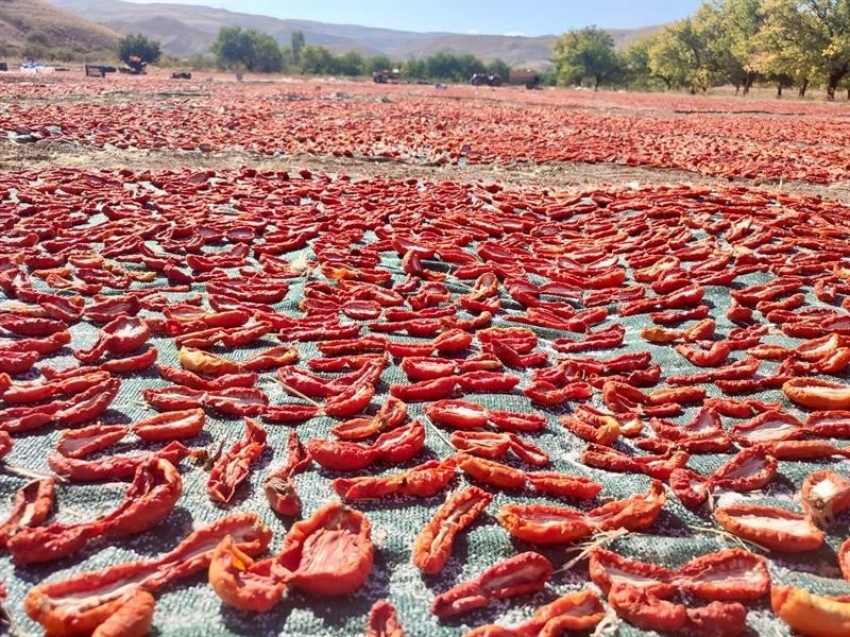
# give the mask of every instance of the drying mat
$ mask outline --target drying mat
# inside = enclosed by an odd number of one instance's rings
[[[411,564],[410,553],[416,535],[445,499],[445,494],[423,500],[395,498],[354,504],[370,518],[376,550],[374,567],[365,586],[343,599],[320,599],[294,592],[268,614],[243,613],[224,607],[207,583],[205,573],[169,586],[158,592],[153,635],[184,636],[358,635],[363,633],[372,602],[385,597],[394,604],[408,635],[459,635],[469,628],[488,622],[511,623],[529,617],[537,607],[568,591],[590,587],[585,561],[555,575],[543,593],[495,603],[452,621],[438,622],[428,610],[434,596],[499,560],[529,549],[547,555],[557,567],[575,555],[565,547],[546,548],[513,541],[495,521],[495,512],[506,502],[542,502],[542,498],[491,489],[495,500],[469,531],[460,535],[447,566],[437,577],[424,576]],[[400,219],[436,204],[454,212],[490,209],[479,186],[374,180],[361,182],[324,178],[318,185],[315,179],[241,171],[206,175],[202,189],[187,188],[189,173],[137,174],[97,173],[96,188],[71,187],[43,197],[43,203],[60,202],[71,209],[87,211],[92,229],[107,221],[98,211],[106,200],[126,198],[126,192],[147,194],[161,205],[208,211],[208,219],[232,218],[235,208],[265,210],[273,217],[312,208],[319,217],[328,210],[315,193],[326,192],[356,211],[365,200]],[[271,551],[276,551],[291,522],[277,518],[269,509],[260,484],[269,468],[283,463],[289,427],[268,424],[269,449],[251,472],[250,483],[239,489],[232,505],[224,509],[211,504],[205,492],[207,473],[185,461],[180,468],[184,482],[184,494],[168,519],[143,536],[111,542],[93,542],[77,557],[42,566],[14,569],[7,554],[0,557],[0,577],[9,590],[8,606],[25,634],[40,634],[41,630],[24,616],[21,603],[30,586],[125,561],[150,558],[170,550],[192,530],[236,511],[255,511],[275,531]],[[651,534],[632,534],[608,545],[628,556],[674,567],[693,557],[735,544],[709,529],[716,528],[708,513],[704,518],[686,510],[671,493]],[[550,454],[552,470],[588,476],[605,484],[603,497],[621,498],[645,491],[649,481],[645,476],[618,474],[585,467],[578,459],[584,444],[557,424],[557,416],[570,407],[538,409],[518,391],[506,395],[471,394],[464,397],[490,408],[545,413],[550,423],[543,432],[528,437]],[[835,552],[846,536],[846,524],[839,523],[822,550],[797,556],[767,555],[775,584],[794,583],[820,593],[850,593],[837,568]],[[114,508],[127,488],[125,483],[59,485],[55,521],[87,521]],[[670,348],[648,344],[638,334],[648,320],[644,315],[621,319],[612,309],[604,327],[620,321],[626,328],[625,344],[617,350],[580,354],[604,358],[631,351],[648,350],[665,377],[697,370]],[[142,388],[168,385],[153,369],[123,379],[120,393],[102,419],[106,423],[131,423],[153,413],[140,397]],[[813,470],[834,464],[839,472],[846,473],[846,463],[782,463],[777,477],[758,499],[795,509],[794,495],[804,477]],[[47,472],[46,457],[59,436],[57,429],[16,437],[9,463]],[[294,478],[307,516],[328,500],[337,498],[328,485],[338,474],[314,466]],[[204,432],[191,446],[205,446],[224,440],[225,448],[243,436],[243,421],[208,414]],[[786,627],[771,613],[766,599],[748,606],[752,634],[788,634]],[[378,467],[385,475],[452,452],[430,426],[424,451],[404,467]],[[733,327],[723,316],[730,300],[728,288],[708,287],[705,292],[721,335]],[[68,171],[40,175],[7,175],[9,183],[27,183],[32,186],[64,180],[70,185],[92,173]],[[515,198],[558,208],[566,194],[528,189],[514,193]],[[297,427],[302,440],[327,436],[333,419],[319,416]],[[386,368],[370,411],[384,402],[389,384],[405,381],[396,363]],[[706,475],[728,460],[729,455],[693,455],[688,466]],[[97,328],[82,321],[72,327],[74,349],[86,348],[96,340]],[[152,337],[150,343],[159,349],[159,364],[177,365],[176,349],[171,338]],[[297,317],[303,281],[293,280],[291,290],[276,309]],[[274,373],[263,373],[260,384],[274,405],[292,401],[273,380]],[[270,337],[250,348],[212,351],[240,361],[279,342]],[[6,504],[24,480],[0,474],[0,495]],[[405,277],[396,254],[383,253],[381,266],[392,271],[397,282]],[[644,200],[648,192],[630,189],[613,192],[618,204]],[[582,337],[535,327],[552,361],[558,356],[546,343],[557,336]],[[504,317],[521,309],[510,297],[503,296],[504,311],[492,325],[512,325]],[[790,413],[802,416],[777,390],[757,395],[761,400],[782,400]],[[45,362],[58,368],[73,363],[68,348]],[[472,282],[448,277],[446,284],[457,294],[467,293]],[[302,362],[320,355],[313,343],[298,343]],[[753,274],[740,278],[735,287],[771,280],[771,275]],[[684,188],[665,205],[689,210]],[[763,341],[792,346],[798,341],[773,334]],[[314,256],[309,249],[283,255],[293,261]],[[617,635],[639,635],[645,633],[620,623]],[[422,416],[421,404],[411,404],[410,417]],[[747,191],[728,193],[730,200],[747,199]],[[468,482],[460,473],[452,489],[463,488]],[[139,206],[138,222],[146,223],[146,206]],[[17,190],[11,187],[6,199],[15,203]],[[393,335],[393,340],[414,342],[419,339]],[[426,267],[446,269],[446,264],[426,262]],[[807,286],[809,305],[819,305]],[[695,411],[690,408],[678,421],[685,422]],[[313,269],[310,278],[323,279],[319,269]],[[589,403],[601,406],[598,391]],[[204,248],[209,251],[229,247],[221,244]],[[170,297],[176,303],[186,296],[176,293]],[[132,288],[166,284],[161,280]],[[772,370],[772,364],[764,363],[760,373]],[[204,292],[203,284],[194,284],[193,291]],[[130,442],[125,449],[144,448]],[[376,240],[369,231],[363,241]]]

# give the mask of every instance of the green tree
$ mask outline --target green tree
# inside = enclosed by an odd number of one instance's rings
[[[290,47],[292,64],[296,66],[301,63],[301,54],[305,45],[305,38],[303,32],[298,29],[291,34]]]
[[[372,72],[392,69],[397,67],[388,56],[382,54],[373,56],[365,60],[364,65],[365,74],[370,75]]]
[[[231,69],[239,72],[243,70],[262,73],[279,72],[283,69],[283,55],[279,46],[272,36],[254,29],[244,30],[237,26],[226,26],[221,28],[211,49],[221,67]]]
[[[728,48],[728,53],[734,58],[737,68],[729,67],[734,72],[740,72],[744,96],[748,93],[759,74],[759,70],[757,66],[757,35],[764,25],[763,17],[760,11],[762,0],[714,0],[719,24],[719,30],[725,34],[717,45]]]
[[[248,39],[240,27],[236,26],[225,26],[220,29],[216,39],[211,46],[211,52],[216,56],[218,64],[223,68],[232,69],[239,69],[245,65],[244,59],[247,55],[247,49],[249,45]]]
[[[315,45],[305,45],[301,55],[301,69],[302,73],[312,75],[319,75],[334,74],[336,71],[336,61],[334,56],[330,50],[324,47]]]
[[[460,55],[444,52],[439,52],[424,59],[425,77],[434,80],[440,80],[466,83],[473,74],[485,72],[486,68],[483,62],[471,54],[464,54]]]
[[[410,58],[402,64],[401,69],[402,75],[403,77],[413,81],[423,81],[429,78],[426,65],[424,60],[415,58]]]
[[[692,16],[668,26],[664,30],[635,42],[622,56],[630,84],[649,86],[661,82],[668,88],[689,88],[691,92],[706,91],[713,86],[730,83],[747,92],[758,74],[754,64],[754,37],[761,25],[758,8],[762,0],[706,0]]]
[[[132,56],[139,57],[143,63],[155,63],[161,57],[160,43],[141,34],[132,34],[126,36],[119,41],[118,46],[118,56],[124,63],[129,64]]]
[[[277,73],[283,70],[283,55],[280,47],[274,38],[268,34],[254,30],[250,30],[247,32],[253,46],[253,58],[252,63],[248,70],[261,73]]]
[[[688,87],[692,89],[696,65],[692,52],[683,42],[683,38],[678,37],[681,27],[678,23],[668,27],[654,37],[649,43],[647,51],[648,59],[648,66],[651,76],[661,81],[668,89]]]
[[[653,76],[650,67],[649,49],[655,40],[655,36],[646,36],[631,43],[621,56],[624,76],[628,85],[641,88],[651,88],[653,85]]]
[[[709,0],[700,7],[691,19],[693,46],[698,47],[700,63],[696,76],[702,80],[700,88],[704,91],[713,86],[731,83],[738,89],[743,85],[747,91],[752,82],[747,80],[747,73],[738,57],[733,53],[733,41],[736,36],[735,32],[741,25],[735,20],[726,20],[723,12],[730,4],[724,0]]]
[[[621,73],[621,61],[614,48],[614,41],[609,33],[594,26],[571,30],[559,38],[554,47],[554,61],[557,71],[559,85],[569,85],[589,80],[595,91],[603,84],[610,83]]]
[[[823,82],[826,86],[828,99],[834,99],[836,91],[842,81],[850,72],[850,0],[762,0],[761,13],[764,23],[758,37],[760,48],[760,63],[765,70],[774,74],[785,73],[800,80],[802,93],[810,81]]]
[[[343,75],[353,77],[365,74],[366,62],[360,53],[353,51],[349,51],[337,57],[335,61],[335,74]]]
[[[688,88],[692,93],[705,92],[712,86],[728,82],[736,82],[740,85],[740,73],[735,71],[737,66],[722,44],[714,45],[714,39],[720,39],[718,22],[709,5],[704,5],[704,9],[693,17],[682,20],[669,26],[655,38],[648,48],[649,68],[653,76],[663,81],[669,87]]]

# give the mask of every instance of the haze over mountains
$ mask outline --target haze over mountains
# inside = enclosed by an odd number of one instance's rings
[[[336,52],[355,51],[367,56],[385,54],[394,60],[428,56],[441,51],[456,54],[470,53],[485,61],[500,58],[509,65],[542,68],[549,66],[556,35],[535,37],[408,32],[362,26],[332,24],[299,20],[286,20],[270,17],[233,12],[217,8],[171,3],[139,4],[115,0],[49,0],[55,5],[121,34],[140,33],[159,41],[164,52],[183,57],[208,51],[221,26],[233,25],[261,30],[271,35],[282,44],[289,44],[293,31],[301,30],[307,43],[324,46]],[[632,41],[659,28],[649,27],[635,30],[609,30],[619,45]]]
[[[3,55],[14,55],[16,51],[21,51],[27,42],[33,42],[70,52],[90,52],[114,49],[119,39],[118,34],[103,26],[92,22],[43,0],[0,0],[0,43],[3,49]]]

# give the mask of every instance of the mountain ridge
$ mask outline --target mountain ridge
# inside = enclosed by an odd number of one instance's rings
[[[459,54],[471,53],[486,62],[499,58],[511,66],[524,66],[540,69],[551,66],[552,47],[558,35],[532,36],[462,34],[447,32],[422,33],[348,24],[336,24],[293,19],[283,19],[237,12],[211,7],[173,3],[138,4],[117,0],[50,0],[57,6],[99,23],[121,34],[140,33],[159,41],[164,52],[183,57],[207,51],[222,26],[231,25],[261,30],[273,36],[280,44],[288,44],[294,31],[301,30],[307,43],[324,46],[337,53],[355,51],[365,56],[384,55],[399,61],[414,57],[422,57],[439,52]],[[609,30],[619,47],[661,27],[648,27],[641,29]]]
[[[118,33],[44,0],[0,0],[0,43],[2,47],[1,55],[7,57],[41,57],[43,53],[61,51],[76,55],[83,55],[88,53],[100,55],[104,52],[115,48],[120,37]]]

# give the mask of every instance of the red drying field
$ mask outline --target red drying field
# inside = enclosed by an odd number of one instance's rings
[[[282,84],[247,84],[234,91],[231,83],[204,83],[179,92],[163,81],[140,80],[118,85],[132,90],[111,90],[114,84],[101,82],[34,85],[0,84],[0,97],[12,102],[0,115],[0,130],[25,132],[33,131],[48,138],[74,140],[90,148],[103,147],[186,150],[247,150],[265,154],[365,157],[419,164],[491,164],[583,162],[680,169],[710,176],[829,184],[847,179],[850,166],[843,151],[850,129],[841,105],[773,102],[681,96],[482,89],[462,86],[439,92],[432,87],[378,86],[341,83],[294,82]]]
[[[621,626],[623,633],[845,635],[850,604],[828,597],[850,593],[847,456],[850,433],[850,229],[846,204],[738,186],[601,187],[575,192],[481,181],[459,182],[320,174],[283,165],[277,170],[52,169],[2,173],[0,200],[0,490],[0,600],[21,629],[56,635],[178,635],[203,627],[207,635],[559,635]],[[832,182],[846,177],[836,151],[845,125],[831,105],[763,103],[676,97],[630,95],[418,87],[299,83],[234,86],[210,83],[175,92],[172,83],[134,78],[116,86],[109,82],[0,85],[12,98],[0,121],[13,135],[75,140],[86,149],[115,146],[116,161],[141,158],[123,148],[159,148],[169,161],[192,162],[204,148],[353,158],[444,164],[580,161],[629,163],[731,176]]]
[[[204,609],[211,634],[229,634],[228,606],[243,610],[243,624],[272,635],[268,617],[291,632],[361,631],[427,624],[429,634],[492,634],[506,602],[540,609],[511,635],[594,627],[607,612],[639,628],[714,635],[705,624],[723,620],[725,634],[779,628],[779,619],[747,612],[773,592],[777,612],[792,625],[808,613],[802,590],[782,588],[793,571],[836,550],[831,571],[848,575],[846,534],[829,523],[849,505],[846,479],[819,463],[848,454],[838,439],[850,438],[850,385],[841,380],[850,364],[846,208],[840,204],[737,188],[714,191],[683,186],[562,193],[492,185],[361,180],[288,172],[66,171],[6,174],[0,212],[2,401],[0,429],[7,466],[55,473],[34,482],[4,476],[4,488],[19,487],[18,504],[2,525],[3,571],[14,615],[23,611],[55,634],[132,634],[148,630],[156,594],[164,606],[152,619],[165,632],[182,626],[174,601]],[[192,515],[194,527],[162,544],[157,534],[179,510]],[[95,496],[105,482],[129,483],[116,507]],[[619,539],[576,560],[572,548],[613,533]],[[68,513],[84,488],[99,511]],[[844,611],[819,601],[824,621],[841,622]],[[107,538],[124,558],[100,559]],[[794,492],[802,493],[802,509],[788,504]],[[343,607],[325,598],[349,594]],[[199,571],[205,582],[182,582]]]

